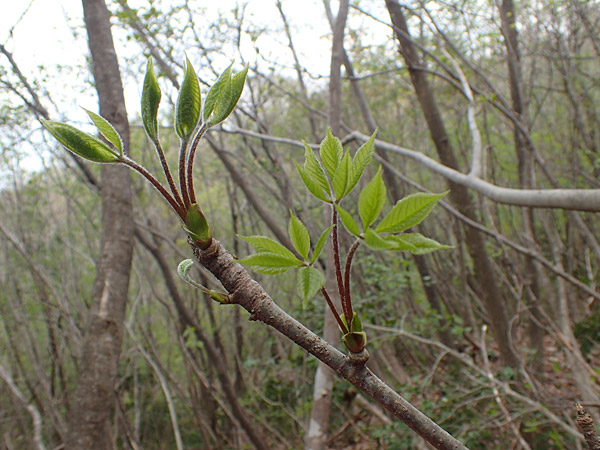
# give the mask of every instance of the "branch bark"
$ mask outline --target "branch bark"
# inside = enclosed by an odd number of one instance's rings
[[[456,184],[473,190],[496,202],[516,206],[521,206],[539,208],[552,208],[581,211],[600,212],[600,189],[521,189],[498,186],[471,175],[468,175],[437,161],[418,151],[376,139],[375,144],[378,149],[389,151],[411,159],[444,178]],[[242,134],[260,139],[292,145],[300,148],[304,148],[302,141],[257,133],[246,129],[227,127],[222,130],[228,133]],[[345,144],[353,140],[365,142],[371,137],[357,131],[352,131],[341,140]],[[318,148],[318,145],[309,145],[313,148]]]
[[[266,292],[222,246],[216,239],[205,252],[191,242],[195,258],[218,279],[229,294],[233,303],[238,304],[250,313],[250,320],[260,321],[274,328],[328,366],[341,376],[363,391],[396,417],[401,420],[437,449],[466,449],[466,447],[412,405],[372,373],[365,365],[366,359],[355,356],[348,357],[322,339],[286,313],[274,302]]]

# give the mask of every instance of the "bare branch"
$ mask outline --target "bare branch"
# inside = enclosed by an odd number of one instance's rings
[[[416,161],[430,170],[455,183],[471,189],[497,202],[517,206],[544,208],[557,208],[583,211],[600,212],[600,189],[519,189],[500,187],[473,176],[464,174],[448,167],[419,152],[375,139],[375,144],[379,148],[396,153]],[[345,138],[346,141],[352,136],[364,143],[371,137],[358,132],[354,132]]]
[[[444,49],[442,49],[443,53],[451,62],[459,76],[464,94],[468,101],[468,121],[469,127],[472,137],[472,161],[471,168],[469,175],[474,177],[481,178],[483,175],[483,170],[485,166],[481,135],[478,128],[475,116],[475,101],[469,84],[466,77],[455,59]]]
[[[600,189],[520,189],[500,187],[471,175],[467,175],[450,168],[419,152],[376,139],[375,143],[377,148],[393,152],[409,158],[419,163],[444,178],[471,189],[497,202],[510,205],[543,208],[554,208],[583,211],[600,212]],[[288,144],[303,149],[303,143],[297,140],[267,135],[239,128],[222,128],[226,133],[241,134],[273,142]],[[345,145],[355,139],[361,142],[366,142],[371,137],[354,130],[341,140]],[[311,148],[318,149],[318,144],[311,144]]]
[[[23,394],[15,384],[7,370],[0,363],[0,378],[5,382],[12,394],[27,410],[31,417],[33,422],[33,440],[38,450],[46,450],[42,440],[42,419],[40,414],[36,407],[29,403]]]

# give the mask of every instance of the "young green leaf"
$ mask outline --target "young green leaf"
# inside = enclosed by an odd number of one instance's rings
[[[99,163],[109,163],[118,162],[120,158],[108,145],[93,135],[81,131],[76,128],[66,124],[52,121],[42,120],[42,124],[50,133],[57,140],[70,151],[87,160]]]
[[[350,327],[349,326],[348,321],[347,321],[344,313],[343,312],[340,316],[340,318],[342,322],[345,326],[348,331]],[[345,331],[340,328],[338,327],[340,330],[341,333],[345,333]]]
[[[319,182],[315,181],[305,170],[294,161],[294,163],[304,183],[307,188],[315,197],[324,202],[329,202],[329,201],[321,186]]]
[[[409,251],[413,253],[417,250],[416,246],[411,243],[410,239],[405,239],[406,234],[402,234],[398,235],[392,235],[381,237],[392,246],[389,250],[398,251]]]
[[[377,131],[375,131],[369,140],[362,145],[357,151],[352,161],[352,165],[349,178],[348,185],[346,189],[346,194],[352,191],[360,179],[364,171],[371,161],[374,151],[374,142]]]
[[[330,191],[330,187],[324,170],[321,164],[316,157],[312,149],[303,141],[305,148],[305,158],[304,169],[307,174],[315,181],[316,181],[323,191],[328,192]]]
[[[310,263],[312,266],[317,259],[320,255],[326,243],[328,237],[330,233],[333,228],[333,224],[323,231],[323,232],[319,238],[315,247],[313,253]]]
[[[296,257],[293,252],[292,252],[280,243],[268,237],[264,236],[238,236],[247,242],[253,247],[255,251],[260,252],[274,253],[283,256],[283,257],[295,259]]]
[[[409,244],[414,247],[411,253],[418,254],[423,254],[432,252],[437,250],[454,248],[451,246],[445,245],[438,242],[432,239],[425,237],[418,233],[406,233],[404,234],[390,236],[390,238],[402,238],[404,242]]]
[[[352,234],[357,237],[361,234],[358,225],[353,218],[350,213],[337,204],[336,203],[335,207],[342,222],[347,230]]]
[[[159,105],[161,98],[161,92],[153,67],[153,63],[151,58],[148,59],[146,74],[143,85],[141,105],[141,112],[143,124],[147,134],[152,140],[157,140],[158,136],[158,127],[157,116]]]
[[[324,284],[324,277],[320,271],[313,267],[303,267],[298,270],[297,290],[299,295],[303,300],[303,307],[305,307],[307,302],[314,296],[316,292],[322,288]]]
[[[293,268],[302,266],[302,262],[295,258],[290,258],[278,254],[265,252],[263,253],[256,253],[238,261],[240,263],[252,267],[252,269],[258,272],[266,274],[276,274],[283,273]]]
[[[336,197],[336,201],[339,202],[344,196],[347,190],[348,180],[350,174],[351,168],[351,160],[350,156],[348,152],[346,152],[342,159],[341,163],[339,165],[333,178],[332,183],[333,189]]]
[[[226,68],[213,85],[210,89],[206,97],[204,104],[203,114],[203,118],[204,122],[209,122],[209,118],[215,109],[224,90],[227,90],[227,85],[229,85],[229,89],[231,89],[231,71],[233,63]]]
[[[289,221],[288,232],[293,245],[300,255],[307,261],[310,248],[310,237],[308,232],[306,228],[302,222],[290,211],[291,216]]]
[[[109,142],[118,150],[120,155],[123,155],[123,142],[120,135],[112,125],[105,119],[101,116],[93,112],[83,108],[91,119],[102,136]]]
[[[362,324],[361,320],[356,312],[354,312],[352,321],[351,322],[350,327],[350,331],[353,332],[361,332],[363,331]]]
[[[189,278],[189,272],[194,263],[193,264],[193,260],[189,259],[185,259],[179,263],[177,270],[178,271],[178,275],[185,280],[185,279]]]
[[[190,138],[198,123],[200,115],[201,103],[201,94],[198,79],[193,67],[188,58],[186,56],[185,71],[184,79],[180,89],[176,105],[175,124],[175,128],[178,136],[184,141]]]
[[[394,241],[384,238],[369,227],[365,232],[365,242],[371,249],[376,250],[396,250],[397,245]]]
[[[393,233],[400,232],[417,225],[423,221],[441,198],[445,196],[447,192],[439,194],[434,194],[420,193],[412,194],[398,201],[395,205],[376,227],[377,232],[384,232]]]
[[[248,70],[247,65],[244,70],[232,76],[230,80],[224,85],[216,102],[210,122],[210,126],[215,125],[225,120],[231,113],[237,104],[241,95],[245,82]]]
[[[327,173],[332,180],[342,159],[343,155],[343,150],[341,142],[338,138],[333,136],[329,128],[326,136],[320,144],[320,158]]]
[[[377,218],[381,212],[385,203],[386,197],[386,189],[381,176],[381,167],[379,167],[378,171],[371,181],[364,187],[359,196],[359,212],[363,225],[363,229],[366,230]]]

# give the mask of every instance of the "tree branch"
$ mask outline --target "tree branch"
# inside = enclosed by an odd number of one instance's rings
[[[28,410],[33,422],[33,436],[32,438],[38,450],[45,450],[42,438],[42,418],[37,408],[28,402],[26,398],[15,384],[12,378],[6,369],[0,364],[0,378],[5,382],[13,396]]]
[[[203,251],[191,241],[190,245],[198,261],[220,281],[231,297],[233,303],[239,304],[251,314],[250,320],[260,321],[274,328],[324,363],[344,378],[363,391],[435,447],[439,449],[466,449],[466,447],[412,405],[377,377],[364,365],[365,359],[359,355],[348,357],[319,337],[285,312],[274,302],[266,292],[222,246],[217,240],[213,239],[211,246]]]

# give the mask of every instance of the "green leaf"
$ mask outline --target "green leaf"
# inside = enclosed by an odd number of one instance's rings
[[[158,136],[158,127],[157,116],[159,105],[161,98],[161,91],[154,71],[152,59],[149,57],[143,85],[141,105],[141,111],[142,119],[147,135],[153,140],[157,140]]]
[[[335,207],[342,222],[347,230],[352,234],[357,237],[360,235],[359,227],[349,212],[348,212],[340,206],[336,204]]]
[[[385,203],[386,197],[386,189],[381,176],[381,165],[373,178],[362,190],[359,197],[359,212],[363,225],[363,229],[366,230],[377,218],[381,212]]]
[[[210,121],[210,125],[215,125],[225,120],[231,113],[237,104],[243,90],[248,70],[248,65],[242,71],[234,75],[222,90],[214,110],[213,115]]]
[[[233,63],[226,68],[213,85],[210,89],[206,97],[204,105],[203,116],[204,122],[208,122],[210,117],[214,110],[219,100],[221,94],[224,89],[226,89],[226,86],[231,83],[231,70]]]
[[[350,327],[350,331],[353,332],[362,332],[363,330],[361,321],[357,313],[355,311],[353,314],[353,318]]]
[[[308,232],[306,228],[302,222],[290,211],[291,216],[289,221],[288,232],[293,245],[300,255],[307,261],[310,248],[310,237]]]
[[[400,251],[409,251],[414,253],[417,249],[415,245],[413,245],[409,239],[405,239],[406,234],[402,234],[398,235],[393,235],[382,237],[385,241],[389,243],[393,247],[389,250]]]
[[[352,191],[352,190],[359,181],[364,171],[371,161],[374,151],[374,142],[377,131],[375,131],[369,140],[362,145],[357,151],[352,161],[352,165],[348,185],[346,189],[346,194]]]
[[[301,267],[298,272],[297,289],[299,295],[303,300],[303,307],[305,307],[307,302],[323,287],[325,281],[322,273],[314,267]]]
[[[215,125],[225,120],[231,113],[237,104],[243,90],[248,70],[248,65],[241,71],[232,75],[232,63],[219,77],[208,92],[204,107],[203,115],[204,121],[211,125]]]
[[[395,242],[384,238],[378,234],[370,228],[365,231],[365,242],[371,249],[376,250],[395,250],[397,246]]]
[[[199,206],[195,203],[189,207],[186,215],[185,228],[189,235],[196,241],[200,243],[201,248],[205,249],[209,246],[212,240],[211,232],[208,223]]]
[[[112,125],[105,119],[101,116],[93,112],[83,108],[91,119],[102,136],[113,145],[118,150],[120,155],[124,154],[123,153],[123,142],[120,135]]]
[[[376,228],[376,232],[384,232],[393,233],[400,232],[417,225],[423,221],[441,198],[448,194],[446,192],[439,194],[434,194],[420,193],[412,194],[398,201],[394,207],[390,211],[382,220]]]
[[[324,202],[329,202],[329,201],[320,184],[316,181],[300,166],[294,161],[294,163],[304,183],[307,188],[315,197]]]
[[[268,237],[264,236],[238,236],[247,242],[253,247],[255,251],[260,252],[274,253],[283,256],[283,257],[296,259],[296,256],[290,250],[280,243]]]
[[[410,250],[415,254],[423,254],[432,252],[437,250],[454,248],[451,246],[445,245],[438,242],[432,239],[426,237],[418,233],[407,233],[403,234],[391,236],[389,238],[402,238],[404,242],[408,243],[414,247],[414,250]]]
[[[192,259],[185,259],[179,263],[177,270],[178,271],[178,275],[185,280],[189,277],[189,272],[194,263]]]
[[[81,131],[76,128],[66,124],[52,121],[42,120],[42,124],[50,133],[57,140],[70,151],[87,160],[99,163],[109,163],[118,162],[120,158],[108,145],[93,135]]]
[[[305,148],[305,157],[304,170],[313,180],[319,184],[323,191],[328,192],[330,191],[330,187],[323,167],[316,157],[312,149],[303,141]]]
[[[192,135],[199,121],[201,105],[201,94],[198,79],[193,67],[188,58],[186,56],[185,71],[184,79],[180,89],[176,105],[175,124],[175,128],[178,136],[185,141]]]
[[[348,178],[350,174],[351,168],[351,160],[350,156],[347,151],[337,169],[332,181],[332,184],[335,195],[338,202],[344,197],[348,183]]]
[[[326,243],[328,237],[330,233],[333,228],[333,224],[323,231],[323,232],[319,238],[313,252],[313,255],[310,262],[311,266],[315,262],[320,255]]]
[[[258,272],[266,274],[276,274],[283,273],[293,268],[301,266],[303,264],[298,259],[294,258],[285,257],[281,255],[273,253],[263,252],[265,253],[256,253],[238,261],[240,263],[252,267],[252,269]]]
[[[344,313],[343,313],[339,316],[342,322],[349,331],[349,326]],[[341,333],[346,333],[341,328],[340,329],[338,324],[338,328],[339,328]]]
[[[332,180],[343,157],[343,150],[341,142],[338,138],[333,136],[330,129],[328,128],[327,134],[320,145],[320,158],[327,173]]]

